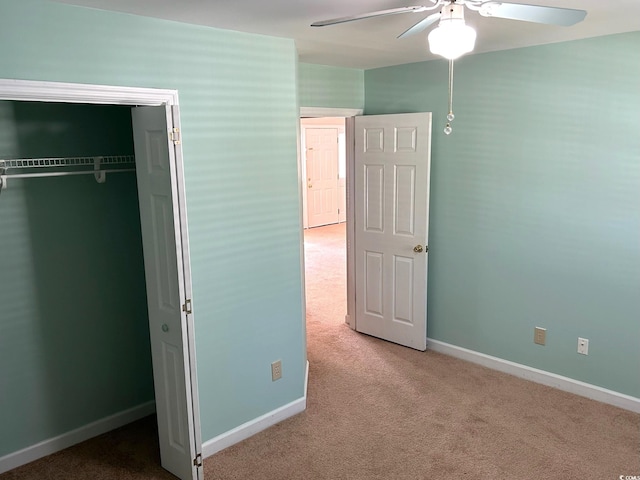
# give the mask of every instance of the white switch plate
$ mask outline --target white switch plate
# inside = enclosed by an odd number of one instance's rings
[[[579,354],[588,355],[588,351],[589,341],[588,339],[578,337],[578,347],[577,351]]]

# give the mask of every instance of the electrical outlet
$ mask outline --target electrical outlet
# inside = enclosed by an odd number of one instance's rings
[[[545,345],[546,343],[546,329],[541,327],[535,327],[534,332],[534,343],[541,345]]]
[[[272,381],[275,381],[282,378],[282,364],[281,360],[277,360],[271,364]]]
[[[579,354],[588,355],[588,351],[589,341],[588,339],[578,337],[578,346],[577,351]]]

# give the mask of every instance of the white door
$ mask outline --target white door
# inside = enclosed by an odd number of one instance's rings
[[[200,439],[196,384],[192,375],[194,367],[193,317],[191,313],[190,282],[185,282],[185,258],[182,239],[186,238],[185,225],[181,222],[179,198],[177,180],[174,142],[170,138],[169,125],[174,125],[170,107],[133,107],[132,114],[139,200],[144,256],[155,393],[162,466],[182,480],[199,479],[203,477]]]
[[[354,245],[355,267],[355,327],[357,331],[420,350],[426,350],[426,298],[431,125],[431,113],[362,116],[355,118],[355,224]]]
[[[338,130],[334,128],[305,128],[307,185],[307,202],[308,226],[313,227],[337,223],[339,219],[338,184]]]

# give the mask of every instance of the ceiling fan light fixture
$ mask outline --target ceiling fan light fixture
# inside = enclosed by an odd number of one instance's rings
[[[431,53],[439,55],[450,60],[456,59],[464,54],[472,51],[475,45],[476,33],[474,29],[466,24],[464,20],[464,6],[453,3],[443,8],[439,25],[429,33],[428,38],[429,46]]]

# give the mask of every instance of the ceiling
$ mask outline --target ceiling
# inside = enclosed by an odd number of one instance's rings
[[[365,69],[417,62],[433,59],[426,45],[426,32],[403,39],[396,39],[398,35],[431,12],[402,14],[318,28],[308,26],[315,21],[387,9],[422,4],[408,0],[179,0],[55,0],[59,2],[226,29],[295,39],[301,62]],[[640,30],[640,0],[524,0],[523,3],[580,9],[588,11],[585,21],[571,27],[563,27],[500,19],[482,17],[466,8],[466,21],[477,29],[476,53],[493,51]]]

